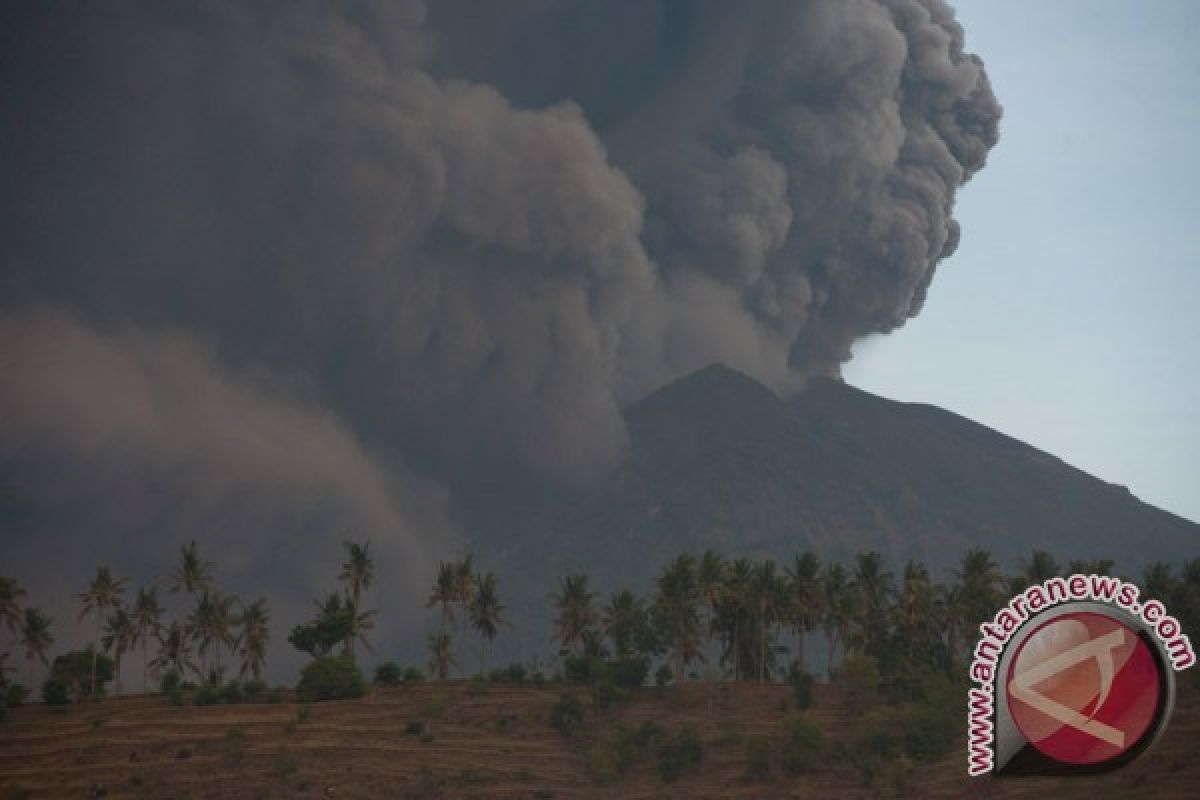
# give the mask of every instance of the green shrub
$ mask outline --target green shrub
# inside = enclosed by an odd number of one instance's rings
[[[55,707],[61,707],[69,704],[71,700],[69,688],[62,682],[52,679],[48,679],[43,684],[41,694],[43,702],[48,706]]]
[[[534,670],[530,676],[530,681],[535,688],[543,688],[546,682],[546,678],[544,674],[541,670]]]
[[[655,684],[658,689],[663,689],[671,683],[673,678],[673,674],[669,666],[664,663],[655,671]]]
[[[843,688],[843,697],[846,710],[853,714],[859,714],[878,704],[879,698],[880,672],[876,661],[873,657],[859,655],[848,658],[838,670],[837,677]]]
[[[246,699],[253,700],[267,692],[267,684],[260,679],[252,679],[247,681],[243,685],[243,689]]]
[[[405,729],[405,735],[414,736],[420,736],[424,731],[424,722],[417,720],[412,720],[407,723]]]
[[[563,736],[570,737],[582,726],[584,718],[584,709],[578,697],[572,692],[564,692],[551,711],[550,719],[551,723]]]
[[[169,695],[174,689],[178,689],[181,685],[182,681],[181,675],[175,670],[169,670],[162,674],[159,683],[160,692],[165,695]]]
[[[365,688],[363,675],[351,657],[345,654],[337,656],[319,657],[303,668],[300,681],[296,688],[298,698],[303,702],[311,702],[334,699],[361,697]]]
[[[519,662],[515,662],[506,667],[506,679],[509,684],[516,686],[521,686],[526,682],[527,672],[525,665]]]
[[[679,730],[674,741],[664,741],[659,744],[658,752],[659,760],[658,766],[660,776],[665,783],[672,783],[683,775],[697,769],[703,760],[703,744],[693,729],[686,727]]]
[[[403,678],[403,673],[399,665],[393,661],[388,661],[377,666],[374,673],[374,683],[380,685],[394,687],[399,685]]]
[[[420,669],[414,666],[409,666],[404,670],[403,677],[404,683],[409,685],[421,682],[425,680],[425,675]]]
[[[822,733],[818,726],[806,720],[796,719],[789,726],[782,754],[782,766],[789,774],[796,775],[812,771],[819,767],[824,756],[824,746]]]
[[[584,759],[585,771],[594,784],[601,786],[608,785],[616,779],[618,772],[612,756],[602,748],[596,747],[588,750],[585,754]]]
[[[175,686],[166,695],[169,704],[175,706],[182,706],[184,703],[184,693],[180,686]]]
[[[221,692],[216,688],[208,685],[204,685],[196,691],[193,702],[197,706],[207,706],[217,704],[221,702]]]
[[[663,737],[663,731],[656,723],[648,721],[636,730],[632,730],[622,725],[618,725],[612,744],[613,760],[618,773],[624,774],[650,754]]]
[[[610,662],[609,666],[613,682],[618,686],[627,689],[634,689],[641,688],[646,682],[649,671],[650,660],[646,657],[626,656]]]
[[[244,695],[242,685],[237,681],[232,681],[222,686],[219,691],[222,703],[229,704],[239,704],[244,700]]]
[[[806,709],[812,706],[812,700],[814,680],[813,676],[800,668],[799,662],[793,661],[789,668],[787,676],[789,684],[793,691],[793,698],[797,709]]]
[[[770,746],[768,738],[764,735],[755,734],[747,737],[745,747],[745,763],[743,778],[750,782],[766,782],[771,778],[770,759]]]
[[[8,685],[5,695],[5,704],[11,708],[15,708],[24,704],[30,694],[30,690],[26,687],[20,684],[13,683]]]

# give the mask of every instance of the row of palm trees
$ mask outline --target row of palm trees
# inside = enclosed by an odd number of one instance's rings
[[[239,676],[259,679],[266,661],[270,613],[265,597],[247,603],[221,591],[212,578],[213,563],[202,558],[195,541],[181,547],[179,567],[165,578],[170,592],[184,595],[177,617],[164,624],[165,609],[160,601],[158,583],[138,587],[130,603],[127,597],[129,578],[116,576],[109,567],[101,566],[85,591],[77,595],[82,607],[78,621],[92,623],[90,696],[95,697],[99,653],[112,654],[117,694],[122,693],[122,663],[124,656],[140,650],[144,692],[153,673],[171,669],[182,675],[192,673],[203,681],[219,680],[224,672],[221,648],[240,659]],[[55,640],[52,619],[38,608],[21,604],[27,593],[13,578],[0,577],[0,623],[17,635],[19,647],[24,648],[29,668],[29,682],[32,686],[34,663],[49,664],[48,651]],[[0,656],[2,666],[7,654]]]
[[[439,563],[436,578],[426,603],[426,608],[438,608],[440,613],[440,631],[428,637],[430,673],[444,680],[452,667],[458,667],[461,675],[463,667],[453,649],[453,638],[456,620],[461,638],[465,643],[468,625],[475,630],[479,637],[480,674],[486,671],[488,649],[502,627],[511,627],[504,615],[505,607],[499,600],[497,578],[491,571],[480,573],[475,570],[472,555],[468,554],[458,560]]]

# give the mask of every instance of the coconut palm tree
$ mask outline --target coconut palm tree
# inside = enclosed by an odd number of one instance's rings
[[[7,627],[11,636],[16,636],[23,622],[23,614],[21,604],[22,599],[27,596],[26,590],[20,586],[15,578],[0,577],[0,625]]]
[[[728,631],[726,650],[724,658],[733,662],[734,681],[742,677],[743,652],[742,641],[742,621],[747,611],[753,574],[753,566],[748,559],[740,558],[727,565],[721,593],[722,597],[721,604],[725,617],[731,618]]]
[[[234,621],[238,631],[235,641],[235,648],[241,660],[239,675],[243,679],[248,672],[255,680],[260,679],[262,669],[266,659],[266,646],[269,639],[269,629],[270,613],[266,599],[261,597],[248,605],[244,605]]]
[[[700,598],[705,610],[706,651],[710,650],[714,633],[714,616],[720,602],[722,593],[725,568],[725,563],[721,555],[711,550],[705,550],[698,563],[697,570],[697,581]]]
[[[163,634],[161,629],[157,635],[159,646],[157,655],[151,662],[151,667],[156,670],[169,669],[182,676],[189,670],[203,678],[203,674],[192,661],[191,638],[186,628],[177,621],[172,621]]]
[[[129,578],[114,578],[108,567],[98,567],[97,573],[88,590],[78,596],[83,604],[83,609],[78,617],[80,621],[90,614],[95,620],[95,633],[92,643],[92,663],[90,689],[90,696],[96,698],[96,660],[98,653],[102,624],[107,611],[119,608]]]
[[[48,661],[46,651],[55,640],[51,630],[53,620],[39,609],[32,607],[25,607],[19,634],[19,643],[25,650],[28,667],[28,678],[30,688],[34,685],[33,676],[35,656],[45,666]]]
[[[348,597],[357,619],[361,614],[366,620],[375,613],[361,612],[361,594],[370,587],[374,580],[374,563],[369,551],[369,541],[361,545],[346,540],[343,545],[347,553],[347,559],[338,578],[348,586]],[[362,631],[356,626],[346,646],[353,660],[355,639],[360,638]]]
[[[202,680],[210,683],[215,676],[219,679],[223,672],[220,657],[220,646],[230,644],[232,640],[232,627],[233,609],[237,598],[217,593],[205,587],[198,598],[196,605],[188,618],[187,627],[192,637],[198,644],[197,653],[200,657]],[[208,666],[208,655],[211,650],[216,657],[216,667],[210,672]]]
[[[656,592],[654,600],[654,614],[657,626],[670,653],[677,682],[685,680],[687,665],[694,660],[703,660],[704,656],[700,641],[700,621],[697,607],[700,597],[695,558],[689,554],[682,554],[667,566],[656,582]]]
[[[204,560],[199,553],[197,543],[193,540],[189,544],[181,546],[180,550],[181,556],[180,566],[169,578],[172,593],[177,593],[181,591],[189,595],[197,594],[207,589],[212,589],[212,576],[213,562]]]
[[[602,618],[604,633],[611,641],[614,655],[620,658],[631,655],[643,649],[646,643],[648,622],[646,609],[642,599],[631,591],[626,589],[613,594],[608,605],[603,609]]]
[[[437,577],[426,603],[426,608],[440,607],[441,615],[441,633],[446,633],[448,628],[452,627],[454,623],[454,606],[457,601],[456,572],[455,565],[449,562],[439,562]]]
[[[857,616],[853,621],[855,628],[853,641],[859,652],[875,656],[886,632],[886,612],[895,593],[894,576],[884,569],[882,555],[873,551],[856,556],[853,590],[857,600]]]
[[[771,629],[778,620],[781,607],[782,595],[774,561],[768,559],[756,564],[752,574],[750,589],[752,601],[751,605],[756,613],[755,621],[758,640],[758,651],[756,668],[758,681],[762,682],[766,680],[768,675],[768,643]]]
[[[440,680],[445,680],[451,668],[460,666],[458,660],[451,649],[451,636],[447,633],[429,635],[427,642],[430,655],[428,666],[431,674],[436,676]]]
[[[480,674],[485,673],[487,647],[495,637],[500,626],[508,624],[502,615],[505,607],[499,603],[497,591],[497,580],[495,575],[489,572],[477,577],[471,605],[469,610],[471,623],[480,635]]]
[[[115,691],[117,695],[122,694],[123,688],[121,668],[123,655],[131,649],[136,637],[136,623],[133,616],[123,608],[119,607],[107,618],[104,627],[104,631],[101,641],[105,651],[113,653],[114,663]]]
[[[157,586],[141,586],[138,590],[133,606],[132,613],[135,633],[133,644],[141,644],[143,660],[143,692],[148,691],[148,675],[149,669],[148,650],[150,637],[157,637],[161,626],[161,620],[164,610],[159,603]]]
[[[455,595],[460,614],[460,627],[461,641],[465,642],[467,625],[469,621],[470,611],[475,585],[475,575],[473,565],[473,556],[468,552],[460,561],[455,564]]]
[[[845,568],[839,564],[827,564],[821,578],[820,586],[821,600],[821,625],[826,638],[827,652],[827,676],[832,678],[833,661],[836,647],[839,643],[844,641],[850,620],[853,616],[853,596],[849,589]]]
[[[796,556],[791,567],[786,570],[786,582],[787,600],[784,612],[797,637],[797,660],[802,671],[807,672],[807,666],[805,658],[805,638],[816,626],[820,615],[821,603],[820,562],[813,552],[809,551]]]
[[[563,647],[576,653],[576,645],[582,641],[585,632],[597,625],[598,617],[593,605],[595,594],[588,590],[588,576],[584,574],[573,574],[560,579],[560,592],[550,594],[550,599],[557,612],[554,638]]]

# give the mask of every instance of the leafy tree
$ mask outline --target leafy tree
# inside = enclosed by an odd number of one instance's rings
[[[270,612],[266,599],[261,597],[255,601],[242,607],[234,622],[238,632],[234,640],[234,645],[241,662],[238,676],[244,678],[248,673],[255,680],[259,680],[266,660],[266,646],[269,639]]]
[[[428,665],[430,673],[440,680],[445,680],[451,668],[458,666],[458,661],[451,648],[451,635],[447,633],[429,635],[427,642],[430,655]]]
[[[584,633],[597,624],[598,616],[593,605],[595,594],[588,589],[588,576],[584,574],[573,574],[560,579],[560,591],[550,594],[550,599],[557,613],[555,628],[554,639],[567,649],[574,653],[578,652],[577,645],[582,642]]]
[[[372,627],[369,621],[375,612],[361,611],[361,593],[370,588],[374,580],[374,562],[369,552],[369,541],[362,544],[347,541],[343,543],[347,554],[339,579],[349,587],[348,595],[353,613],[354,624],[346,643],[346,649],[351,658],[354,658],[355,641],[360,638],[370,651],[370,645],[365,636],[365,631]]]
[[[113,660],[106,655],[95,653],[90,646],[82,651],[73,651],[57,656],[51,666],[49,680],[57,682],[67,687],[70,694],[77,702],[103,693],[105,685],[112,680],[114,673]]]
[[[96,628],[91,650],[94,659],[99,655],[98,651],[101,628],[106,612],[120,606],[125,589],[129,578],[114,578],[108,567],[99,567],[95,578],[87,591],[78,595],[84,607],[79,617],[81,621],[90,614],[94,619]],[[94,684],[91,690],[92,697],[96,695]]]
[[[159,603],[157,586],[143,587],[138,588],[132,611],[134,627],[133,645],[141,643],[143,666],[143,692],[148,691],[149,658],[148,656],[150,637],[157,637],[161,629],[161,620],[164,610]]]
[[[105,651],[113,653],[115,666],[116,690],[117,695],[122,694],[121,664],[123,655],[131,649],[136,636],[136,624],[131,614],[123,608],[118,608],[106,620],[101,641]]]
[[[358,667],[347,652],[340,655],[319,657],[304,667],[297,688],[297,697],[302,702],[310,702],[333,699],[353,698],[362,696],[365,690],[365,681]]]
[[[45,614],[39,609],[32,607],[25,607],[19,632],[19,643],[25,650],[28,665],[29,685],[33,687],[34,658],[40,660],[44,666],[47,662],[46,651],[53,642],[54,637],[51,631],[52,619]]]
[[[322,658],[329,655],[333,648],[340,644],[344,644],[355,628],[355,612],[349,601],[343,602],[343,596],[334,592],[329,594],[323,603],[319,602],[315,604],[318,610],[318,617],[311,622],[294,628],[288,638],[289,643],[301,651],[309,654],[316,658]]]
[[[472,600],[469,610],[471,623],[480,634],[480,675],[485,672],[487,646],[495,637],[500,626],[508,624],[502,615],[504,608],[499,601],[497,591],[497,580],[494,574],[489,572],[477,577]]]

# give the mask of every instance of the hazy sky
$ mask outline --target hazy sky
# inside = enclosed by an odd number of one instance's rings
[[[1200,282],[1200,223],[1195,189],[1200,185],[1200,2],[1068,1],[955,2],[969,49],[981,55],[1006,114],[988,166],[962,191],[955,211],[964,231],[959,251],[939,268],[924,312],[897,333],[861,342],[845,372],[848,382],[892,398],[935,403],[1027,441],[1105,480],[1128,486],[1140,499],[1200,521]]]

